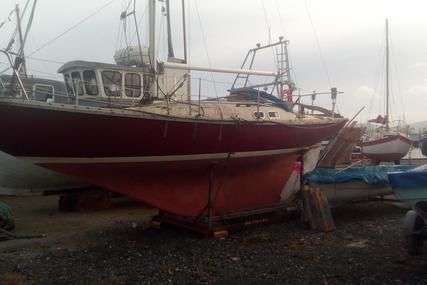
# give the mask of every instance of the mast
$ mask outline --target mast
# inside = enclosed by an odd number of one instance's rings
[[[148,0],[149,24],[149,50],[150,70],[152,74],[151,79],[152,84],[150,84],[150,99],[158,97],[158,86],[157,75],[158,77],[157,70],[157,52],[156,29],[156,0]]]
[[[174,58],[173,46],[172,44],[171,31],[170,14],[170,5],[169,0],[166,0],[166,8],[167,26],[168,44],[168,58]]]
[[[386,115],[385,119],[386,127],[386,131],[389,131],[389,43],[388,24],[388,20],[386,17]]]
[[[23,75],[25,76],[27,75],[26,71],[25,62],[24,50],[23,49],[24,42],[21,24],[20,10],[18,4],[16,4],[16,9],[15,9],[17,21],[17,27],[18,35],[20,43],[20,47],[19,51],[17,55],[19,58],[20,59],[15,61],[18,62],[19,62],[18,73]]]
[[[186,35],[186,31],[185,14],[185,0],[182,0],[182,12],[183,30],[183,39],[184,57],[184,64],[187,64],[187,48]]]
[[[149,51],[149,56],[151,67],[153,73],[157,73],[157,52],[156,31],[156,0],[149,0],[149,42],[150,46]]]

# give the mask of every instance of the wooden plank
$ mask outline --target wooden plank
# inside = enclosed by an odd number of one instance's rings
[[[327,199],[325,194],[322,193],[319,189],[312,186],[306,186],[302,194],[303,200],[303,205],[304,221],[308,224],[311,229],[316,230],[327,232],[332,231],[336,229],[332,214],[331,213]]]
[[[312,230],[314,227],[313,223],[312,225],[313,220],[313,216],[311,202],[310,196],[311,196],[309,187],[308,186],[304,186],[301,192],[302,203],[303,211],[303,222],[309,226]]]
[[[319,218],[318,228],[319,230],[327,232],[332,231],[336,229],[332,214],[330,210],[329,203],[328,203],[326,195],[317,188],[312,187],[311,190],[313,193],[313,197],[315,197],[316,203],[316,207],[319,212],[320,220]]]

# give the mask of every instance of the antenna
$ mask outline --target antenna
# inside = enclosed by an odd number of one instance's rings
[[[389,131],[389,39],[388,24],[388,20],[386,17],[386,115],[385,119],[386,127],[386,131]]]

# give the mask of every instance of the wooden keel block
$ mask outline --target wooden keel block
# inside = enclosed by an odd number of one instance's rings
[[[213,237],[218,238],[224,238],[228,236],[229,234],[227,230],[219,230],[221,231],[216,231],[213,233]]]
[[[157,220],[152,220],[151,223],[151,227],[156,229],[160,229],[162,224],[162,222]]]
[[[90,192],[74,194],[61,195],[59,199],[59,210],[64,212],[68,212],[85,211],[106,209],[111,207],[111,192],[103,191],[98,191],[96,192]]]

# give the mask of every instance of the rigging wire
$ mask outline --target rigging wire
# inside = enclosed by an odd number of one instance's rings
[[[157,43],[157,58],[159,58],[160,48],[159,49],[160,45],[161,40],[163,40],[163,45],[164,43],[164,39],[165,35],[163,27],[164,23],[164,17],[162,14],[159,27],[159,30],[162,34],[158,36]]]
[[[282,15],[280,11],[280,7],[278,3],[278,0],[275,0],[276,10],[278,14],[280,22],[280,24],[283,36],[286,38],[285,35],[287,35],[283,21]],[[293,68],[291,68],[292,64],[291,59],[292,58],[290,55],[288,61],[289,59],[288,65],[289,69],[288,71],[290,75],[292,72],[292,77],[294,82],[296,86],[298,86],[297,79],[295,72]],[[289,45],[287,47],[288,51],[288,55],[290,54]]]
[[[212,68],[211,60],[210,58],[207,44],[203,27],[203,24],[200,15],[198,5],[196,0],[195,3],[195,8],[198,19],[200,30],[201,31],[202,39],[208,62],[209,67]],[[217,101],[218,112],[219,112],[221,118],[223,118],[223,113],[221,108],[218,94],[217,85],[215,81],[215,77],[213,73],[214,72],[210,72],[213,83],[214,90]]]
[[[81,24],[97,14],[117,0],[111,0],[94,12],[84,18],[77,23],[73,25],[65,31],[60,34],[47,42],[40,47],[38,48],[34,51],[30,53],[26,56],[28,58],[35,54],[63,36],[80,25]],[[11,67],[9,67],[4,70],[1,71],[0,74],[2,74],[7,71],[11,69]]]
[[[330,88],[332,87],[332,86],[329,74],[327,69],[325,60],[323,54],[320,44],[320,42],[315,28],[314,25],[310,11],[307,1],[308,0],[304,0],[305,5],[307,13],[308,16],[310,21],[315,38],[319,53],[319,54],[321,58],[323,68]]]
[[[148,11],[148,7],[146,5],[145,9],[142,14],[136,26],[136,30],[133,35],[131,39],[131,42],[133,42],[137,36],[138,34],[138,30],[141,25],[142,21],[145,17]]]
[[[381,91],[379,87],[381,86],[385,67],[384,68],[385,62],[384,64],[385,58],[385,35],[382,35],[377,54],[377,62],[374,74],[373,81],[373,90],[374,92],[371,98],[369,106],[368,117],[367,119],[369,120],[372,114],[372,110],[376,100],[376,95],[381,93]],[[378,98],[380,101],[379,103],[381,103],[381,96]],[[383,110],[379,110],[379,114],[383,112]],[[381,106],[381,104],[378,105]]]
[[[28,55],[30,56],[35,54],[39,51],[43,49],[51,44],[63,36],[77,27],[86,21],[102,11],[116,1],[117,0],[110,0],[104,5],[92,13],[81,20],[77,23],[73,25],[63,32],[57,36],[47,42],[40,47],[35,50]]]
[[[15,10],[14,8],[8,15],[4,21],[0,22],[0,30],[7,22],[11,22],[12,20],[11,21],[11,16]]]
[[[59,64],[65,64],[65,62],[57,61],[54,60],[41,58],[37,57],[28,56],[25,58],[37,61],[52,63]]]
[[[405,108],[404,101],[402,97],[402,92],[397,65],[397,61],[394,50],[393,45],[392,35],[390,31],[389,37],[390,41],[391,56],[392,60],[391,59],[393,69],[394,69],[396,75],[395,80],[397,83],[398,91],[400,96],[396,96],[399,98],[401,109],[403,116],[403,121],[405,121]]]
[[[55,78],[53,79],[59,80],[63,79],[63,76],[57,73],[53,73],[39,70],[37,69],[29,68],[30,71],[35,72],[42,74],[44,74],[44,77]]]
[[[33,21],[35,10],[37,2],[37,0],[34,0],[34,2],[31,10],[30,15],[28,20],[26,29],[23,41],[21,44],[21,45],[20,49],[18,53],[20,53],[22,52],[27,39],[27,37],[31,28]],[[25,11],[27,7],[28,6],[26,4]],[[27,4],[30,2],[28,0]]]
[[[267,12],[265,6],[264,0],[261,0],[261,2],[263,10],[264,17],[267,28],[268,34],[269,35],[268,44],[271,44],[271,31],[270,24],[268,19]],[[277,55],[275,54],[275,50],[273,47],[271,48],[273,55],[273,56],[275,63],[277,69],[279,69],[278,61],[277,59]]]
[[[123,47],[121,46],[122,40],[122,35],[121,31],[122,19],[121,16],[119,20],[119,25],[117,30],[117,34],[115,46],[115,52],[116,52]],[[124,11],[125,4],[126,0],[123,0],[122,3],[121,11]],[[120,42],[120,48],[118,48],[119,44]]]
[[[33,46],[38,46],[38,43],[34,37],[33,34],[29,34],[30,39],[33,44]],[[48,70],[49,69],[46,63],[46,61],[42,61],[43,66],[45,70]],[[43,52],[39,54],[41,55],[42,57],[45,53]],[[26,60],[28,60],[28,58],[26,55]],[[28,69],[28,66],[27,67]]]
[[[197,1],[195,1],[195,8],[198,19],[199,25],[201,32],[202,39],[204,46],[205,52],[207,57],[208,63],[209,68],[212,68],[211,60],[210,57],[206,40],[202,22],[201,19],[198,6]],[[214,72],[210,72],[213,84],[216,97],[218,97],[218,93],[217,88],[215,84],[215,77],[213,73]]]
[[[281,28],[281,29],[284,37],[287,33],[285,31],[285,25],[284,27],[282,16],[280,11],[280,7],[278,3],[278,0],[275,0],[276,10],[277,10],[280,22]]]

